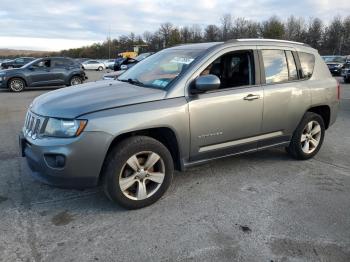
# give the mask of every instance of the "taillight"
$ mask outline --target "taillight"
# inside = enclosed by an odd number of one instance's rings
[[[337,99],[340,100],[340,84],[338,80],[337,83]]]

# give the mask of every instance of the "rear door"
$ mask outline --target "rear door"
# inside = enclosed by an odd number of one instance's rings
[[[69,59],[63,58],[55,58],[53,59],[52,60],[51,67],[51,71],[53,74],[55,79],[53,80],[57,83],[55,84],[61,85],[65,84],[65,81],[70,71],[70,67],[72,63]]]
[[[302,116],[310,102],[310,93],[307,85],[307,81],[299,81],[300,75],[298,63],[299,63],[297,54],[293,48],[287,47],[276,47],[258,46],[262,72],[262,79],[264,95],[264,105],[262,129],[262,133],[273,133],[277,136],[261,140],[258,146],[262,147],[274,144],[282,144],[288,142]]]

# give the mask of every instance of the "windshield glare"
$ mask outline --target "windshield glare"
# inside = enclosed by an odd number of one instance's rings
[[[191,64],[194,60],[199,55],[202,50],[190,50],[186,49],[180,50],[174,49],[176,50],[167,50],[161,51],[143,60],[128,70],[119,77],[118,80],[123,81],[138,82],[138,84],[142,84],[143,86],[148,87],[158,88],[166,90],[169,83],[173,80]]]

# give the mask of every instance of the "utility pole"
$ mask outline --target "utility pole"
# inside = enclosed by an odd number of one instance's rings
[[[109,26],[108,41],[108,59],[110,59],[111,45],[110,47],[111,43],[111,33],[110,24]]]

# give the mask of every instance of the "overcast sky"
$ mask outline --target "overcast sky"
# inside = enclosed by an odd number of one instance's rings
[[[311,17],[318,17],[327,22],[337,15],[345,16],[350,14],[350,0],[296,0],[292,1],[284,0],[235,0],[143,0],[83,0],[79,1],[63,0],[1,0],[0,15],[0,48],[5,48],[39,50],[58,50],[82,46],[105,40],[110,29],[112,38],[132,32],[140,34],[147,30],[152,31],[157,29],[161,23],[170,22],[177,26],[197,24],[204,26],[208,24],[219,24],[221,15],[228,13],[235,17],[243,17],[259,21],[266,19],[273,15],[278,15],[282,20],[291,15],[304,17],[306,21]]]

